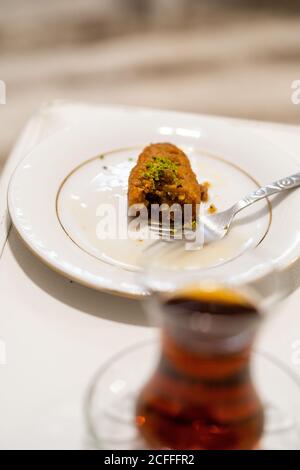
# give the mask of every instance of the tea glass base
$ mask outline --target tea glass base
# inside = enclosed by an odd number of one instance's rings
[[[109,450],[125,450],[148,449],[147,445],[140,436],[135,424],[135,405],[138,394],[153,372],[157,363],[160,353],[158,341],[153,340],[135,345],[122,351],[116,355],[101,368],[94,379],[89,389],[85,406],[87,424],[91,439],[92,447]],[[259,450],[300,450],[300,381],[289,368],[276,359],[259,351],[254,351],[252,361],[253,379],[265,407],[265,429],[259,446]]]

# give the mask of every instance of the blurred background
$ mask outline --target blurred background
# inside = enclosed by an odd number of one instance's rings
[[[58,98],[91,102],[139,105],[229,116],[300,124],[300,106],[293,105],[290,98],[292,81],[300,78],[300,0],[52,0],[48,2],[39,0],[0,0],[0,80],[5,80],[7,87],[7,105],[0,105],[1,130],[0,135],[0,167],[6,157],[17,135],[27,119],[43,102]]]

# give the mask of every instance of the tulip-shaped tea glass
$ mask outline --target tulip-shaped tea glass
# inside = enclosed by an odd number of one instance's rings
[[[88,425],[95,442],[102,448],[125,449],[220,450],[227,449],[298,449],[300,442],[299,425],[300,419],[295,410],[299,408],[299,384],[289,369],[268,357],[253,351],[253,345],[262,321],[272,312],[285,290],[277,274],[270,265],[258,260],[253,268],[253,254],[214,268],[190,271],[166,268],[158,257],[145,271],[143,281],[149,293],[145,305],[152,324],[158,326],[158,338],[135,346],[121,353],[101,369],[90,389],[87,404]]]

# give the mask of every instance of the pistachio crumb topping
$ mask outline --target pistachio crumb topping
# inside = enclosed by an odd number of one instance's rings
[[[146,171],[143,171],[143,176],[144,178],[152,180],[153,182],[157,182],[161,180],[166,180],[170,183],[178,183],[178,168],[179,164],[178,162],[174,162],[170,159],[166,157],[162,156],[156,156],[152,158],[152,161],[146,164]]]

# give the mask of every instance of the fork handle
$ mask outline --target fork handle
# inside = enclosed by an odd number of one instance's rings
[[[247,196],[242,199],[236,204],[234,205],[233,209],[235,214],[241,210],[247,207],[260,200],[272,195],[277,194],[283,191],[291,189],[300,186],[300,172],[295,174],[284,178],[260,188],[251,193]]]

